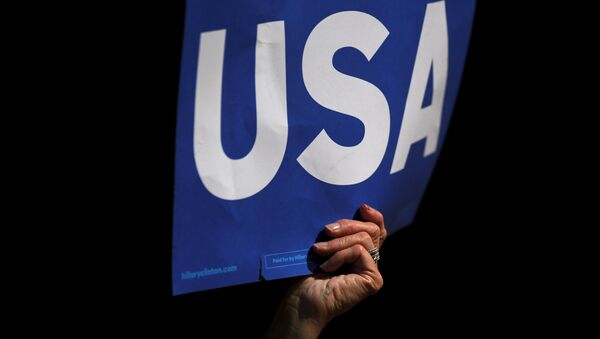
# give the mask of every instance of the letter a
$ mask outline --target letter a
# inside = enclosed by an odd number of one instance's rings
[[[439,135],[446,85],[448,69],[448,35],[444,0],[427,5],[414,67],[398,141],[390,173],[393,174],[401,170],[405,167],[408,154],[413,143],[426,138],[424,157],[433,154],[436,150]],[[431,105],[421,109],[429,74],[431,68],[433,73],[433,86]]]

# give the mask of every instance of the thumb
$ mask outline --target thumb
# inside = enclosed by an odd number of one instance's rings
[[[380,212],[376,209],[368,205],[363,203],[360,207],[360,213],[362,217],[365,221],[372,222],[376,224],[381,227],[383,227],[384,223],[384,218],[381,212]]]

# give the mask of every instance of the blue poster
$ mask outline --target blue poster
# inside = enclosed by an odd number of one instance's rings
[[[219,1],[187,0],[177,124],[173,249],[173,294],[180,294],[238,284],[309,274],[312,263],[308,251],[325,225],[344,218],[351,219],[359,206],[365,202],[383,212],[389,233],[396,231],[412,222],[442,146],[457,93],[467,49],[475,4],[474,0],[436,1],[414,0],[380,1],[368,0],[225,0]]]

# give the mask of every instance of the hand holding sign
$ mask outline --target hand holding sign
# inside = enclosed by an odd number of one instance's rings
[[[366,221],[342,220],[326,226],[327,233],[335,239],[326,242],[314,244],[315,250],[320,254],[331,257],[320,266],[324,273],[303,278],[291,288],[278,310],[275,318],[266,338],[316,338],[327,323],[335,317],[347,311],[365,298],[379,291],[383,285],[383,279],[378,269],[376,261],[369,253],[369,249],[380,247],[386,233],[382,213],[368,206],[363,204],[360,209],[360,213]],[[349,266],[347,274],[335,274],[345,263]]]

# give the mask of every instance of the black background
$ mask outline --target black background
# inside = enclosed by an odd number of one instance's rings
[[[566,206],[561,192],[568,184],[561,164],[570,163],[574,149],[560,142],[569,135],[570,119],[554,120],[554,112],[578,111],[575,103],[562,100],[572,89],[559,85],[567,70],[561,57],[577,43],[560,39],[564,27],[576,21],[566,9],[479,1],[461,86],[450,127],[435,170],[414,223],[386,240],[380,265],[385,282],[383,289],[328,325],[321,337],[398,337],[410,333],[513,333],[518,329],[554,331],[563,327],[575,287],[565,284],[565,255],[573,247],[562,231],[571,220],[563,217]],[[63,159],[52,156],[48,166],[64,160],[66,168],[58,170],[64,178],[50,194],[50,200],[70,183],[67,197],[52,209],[51,219],[60,225],[44,232],[60,240],[52,243],[52,262],[43,289],[34,281],[31,293],[51,298],[37,304],[51,311],[64,303],[80,321],[91,321],[95,330],[111,330],[123,325],[138,331],[153,331],[164,328],[200,337],[229,336],[260,337],[268,326],[278,304],[293,279],[256,283],[172,297],[170,278],[171,230],[176,112],[185,2],[172,0],[167,4],[107,5],[82,7],[75,22],[52,22],[60,27],[52,33],[48,49],[64,49],[69,59],[53,62],[52,78],[66,76],[61,64],[70,68],[66,90],[73,115],[55,114],[69,132],[58,136],[61,145],[73,150]],[[70,38],[61,42],[52,38],[67,32]]]

